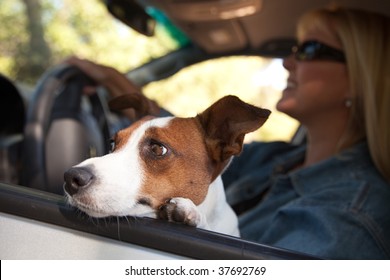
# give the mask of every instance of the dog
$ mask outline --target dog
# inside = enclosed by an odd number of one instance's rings
[[[112,145],[110,154],[88,159],[64,172],[64,186],[65,194],[70,204],[93,217],[122,216],[132,216],[158,218],[239,237],[238,218],[226,201],[224,188],[220,175],[226,169],[233,157],[241,153],[245,135],[260,128],[268,118],[270,111],[246,103],[234,96],[225,96],[212,105],[202,113],[192,118],[165,117],[163,118],[145,117],[117,133],[111,141]],[[115,104],[131,104],[130,95],[126,95],[117,99]]]

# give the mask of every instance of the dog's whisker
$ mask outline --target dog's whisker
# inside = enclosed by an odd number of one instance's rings
[[[116,217],[117,223],[117,232],[118,240],[121,241],[123,240],[121,240],[120,229],[120,221],[118,216]]]
[[[129,216],[123,216],[122,218],[126,220],[128,225],[130,225],[130,223]]]

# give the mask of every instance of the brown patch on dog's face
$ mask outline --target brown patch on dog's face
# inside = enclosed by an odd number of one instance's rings
[[[129,142],[129,139],[133,132],[142,125],[142,124],[151,119],[153,119],[153,117],[149,116],[147,116],[136,122],[132,125],[128,127],[117,132],[113,137],[113,139],[115,143],[115,149],[113,150],[119,150]]]
[[[205,198],[212,179],[212,167],[206,149],[202,133],[194,119],[176,118],[171,120],[166,127],[151,127],[146,129],[144,136],[139,144],[140,160],[144,174],[144,180],[141,192],[146,197],[150,198],[153,207],[157,207],[165,203],[168,198],[177,197],[189,198],[197,205],[201,203]]]

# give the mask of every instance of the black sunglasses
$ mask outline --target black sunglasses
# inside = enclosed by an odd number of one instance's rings
[[[312,40],[310,41],[306,41],[300,44],[293,47],[292,52],[296,60],[301,61],[324,60],[334,61],[343,63],[347,62],[344,54],[341,50],[334,48],[322,43],[317,41]]]

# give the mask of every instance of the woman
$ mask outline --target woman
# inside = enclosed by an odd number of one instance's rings
[[[229,201],[240,214],[241,237],[261,243],[332,259],[371,259],[390,258],[390,126],[387,122],[390,118],[390,82],[388,74],[390,70],[390,19],[381,15],[362,11],[340,8],[336,9],[325,9],[309,12],[299,21],[297,31],[298,44],[291,55],[284,60],[284,66],[289,72],[287,86],[276,108],[300,121],[307,131],[307,143],[303,146],[296,146],[286,143],[253,143],[247,146],[240,157],[235,160],[223,176]],[[129,81],[111,69],[73,58],[70,62],[78,66],[117,95],[132,91]],[[114,91],[111,84],[118,85],[117,80],[124,86]],[[150,103],[151,110],[157,113],[156,103]],[[113,76],[107,80],[107,74]]]
[[[299,22],[297,35],[299,43],[292,55],[284,60],[284,66],[289,72],[287,87],[277,105],[277,109],[299,120],[307,129],[307,146],[295,147],[284,143],[252,144],[231,167],[225,175],[224,181],[228,188],[232,204],[249,204],[255,195],[246,196],[246,192],[262,196],[262,202],[240,217],[240,229],[243,237],[263,243],[313,254],[325,258],[390,258],[390,206],[390,182],[389,124],[390,84],[387,74],[390,44],[389,38],[390,22],[388,18],[360,11],[337,9],[313,11],[305,15]],[[250,175],[250,168],[256,177]],[[242,168],[236,170],[236,164]]]

